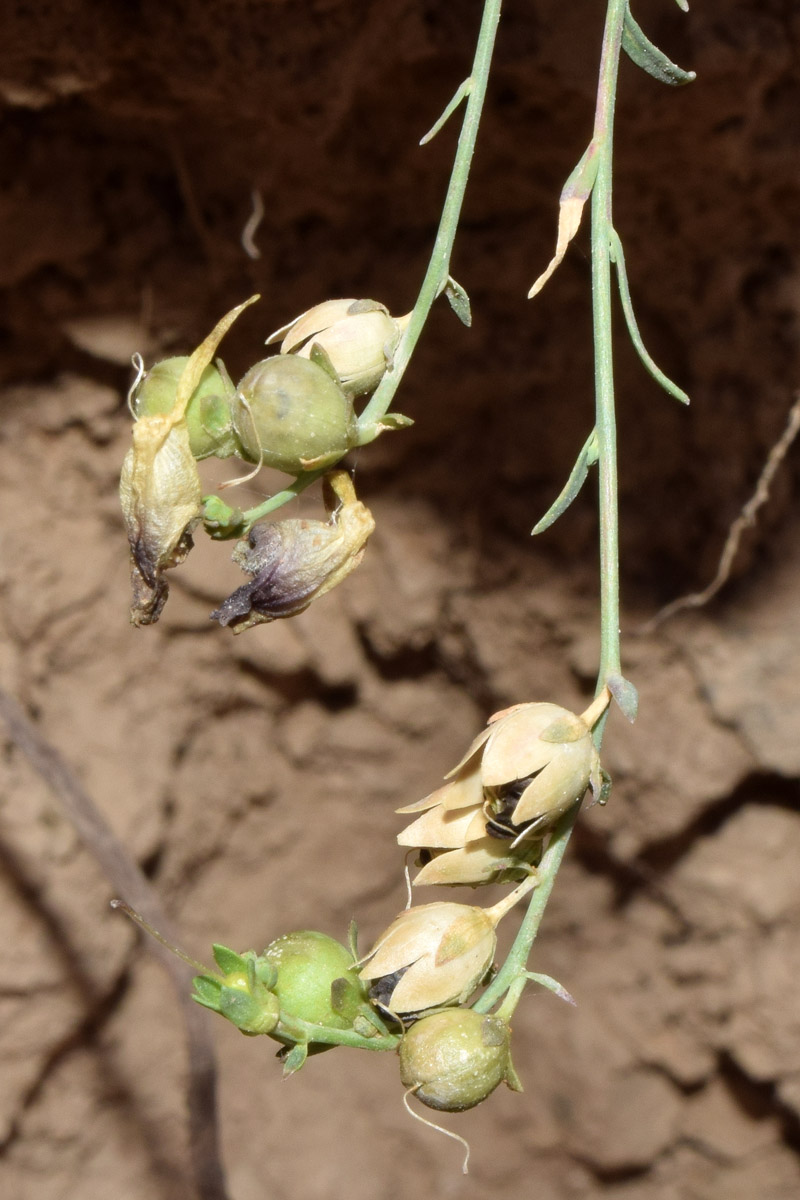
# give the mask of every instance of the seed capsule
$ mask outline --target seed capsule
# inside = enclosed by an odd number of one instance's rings
[[[416,1013],[436,1006],[461,1002],[471,995],[490,967],[496,944],[494,925],[487,911],[481,908],[453,903],[441,902],[409,909],[399,915],[378,940],[366,966],[360,972],[361,979],[375,981],[393,977],[392,986],[381,989],[382,1005],[388,1012],[398,1015]]]
[[[216,365],[208,365],[205,370],[187,405],[185,414],[191,452],[195,459],[200,460],[212,456],[223,458],[242,452],[232,426],[230,404],[232,386]],[[188,361],[188,356],[176,356],[156,362],[134,388],[131,398],[132,407],[137,419],[155,414],[169,415],[176,404],[178,382]]]
[[[306,930],[288,933],[273,941],[264,952],[263,958],[277,970],[277,979],[273,989],[278,998],[282,1015],[331,1028],[350,1028],[361,1007],[367,1002],[366,992],[358,976],[351,953],[343,944],[320,932]]]
[[[133,594],[131,620],[135,625],[152,624],[159,618],[168,594],[165,572],[181,563],[192,546],[192,532],[202,516],[202,491],[187,420],[187,409],[211,362],[221,339],[244,308],[256,300],[257,295],[229,312],[185,362],[176,384],[174,402],[167,412],[155,411],[136,416],[132,432],[132,446],[123,463],[120,482],[120,500],[131,552],[131,578]]]
[[[333,464],[342,457],[354,442],[356,432],[355,417],[352,400],[333,377],[315,362],[293,356],[274,356],[258,363],[247,372],[238,385],[232,404],[232,423],[248,459],[293,475]]]
[[[406,1032],[399,1049],[401,1081],[427,1106],[438,1110],[454,1112],[463,1111],[480,1103],[504,1080],[515,1090],[521,1090],[510,1060],[510,1028],[500,1018],[480,1014],[466,1007],[446,1010],[424,1017]]]

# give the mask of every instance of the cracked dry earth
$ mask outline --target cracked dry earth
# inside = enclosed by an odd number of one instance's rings
[[[326,295],[372,295],[405,312],[425,267],[454,142],[449,129],[423,152],[415,145],[466,71],[480,5],[411,0],[137,4],[136,11],[67,0],[59,6],[10,4],[4,20],[0,145],[14,172],[0,187],[1,451],[0,679],[68,761],[163,897],[189,953],[207,961],[211,941],[259,949],[282,931],[312,926],[341,937],[355,914],[366,945],[405,902],[394,809],[431,791],[493,709],[527,698],[581,707],[591,693],[597,657],[594,502],[588,492],[552,531],[532,545],[528,529],[562,484],[591,419],[587,241],[584,236],[535,306],[523,295],[552,248],[555,199],[589,131],[602,4],[507,0],[488,108],[453,266],[476,311],[471,332],[437,309],[400,395],[417,424],[362,451],[351,465],[378,524],[362,568],[300,618],[232,636],[207,615],[242,578],[225,547],[199,539],[155,628],[130,628],[126,549],[115,489],[130,430],[124,398],[131,349],[172,352],[194,345],[223,311],[256,289],[265,297],[232,334],[226,360],[243,371],[270,330]],[[749,495],[798,388],[799,16],[792,2],[698,4],[687,18],[672,5],[641,0],[636,16],[699,81],[674,93],[625,68],[618,112],[617,214],[645,341],[694,399],[687,413],[657,392],[620,339],[624,666],[642,697],[635,727],[613,713],[604,742],[613,800],[583,814],[536,947],[535,968],[559,978],[579,1002],[574,1010],[547,993],[526,995],[513,1024],[522,1096],[501,1090],[477,1110],[444,1121],[472,1141],[471,1175],[462,1178],[458,1148],[406,1118],[392,1055],[323,1054],[284,1085],[270,1048],[209,1016],[220,1060],[224,1152],[233,1200],[408,1200],[422,1194],[470,1199],[525,1189],[543,1200],[792,1200],[800,1193],[800,524],[795,446],[719,600],[644,637],[636,632],[662,603],[712,577],[727,528]],[[109,903],[109,885],[18,748],[4,741],[0,809],[0,1129],[2,1194],[17,1200],[189,1200],[182,1026],[168,981]],[[256,187],[266,202],[258,260],[247,259],[238,240]],[[315,516],[318,499],[305,495],[298,511]]]

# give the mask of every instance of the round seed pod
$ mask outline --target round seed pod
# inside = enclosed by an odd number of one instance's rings
[[[191,453],[197,460],[212,456],[224,458],[241,452],[232,426],[229,396],[230,388],[215,365],[208,365],[187,406],[186,415]],[[150,415],[171,413],[175,404],[178,382],[188,360],[188,356],[175,356],[156,363],[145,375],[134,391],[132,401],[137,418]]]
[[[239,383],[232,406],[233,425],[247,458],[291,475],[333,464],[351,447],[355,434],[355,415],[352,400],[330,374],[315,362],[294,356],[275,355],[258,363],[249,370]]]
[[[321,932],[304,930],[288,933],[273,941],[264,952],[264,958],[277,969],[277,980],[272,989],[279,999],[281,1014],[311,1023],[339,1029],[350,1028],[359,1010],[368,1000],[355,970],[352,955],[344,945]]]
[[[504,1080],[515,1079],[510,1060],[510,1030],[508,1025],[497,1017],[484,1015],[467,1008],[452,1008],[429,1015],[412,1026],[404,1036],[399,1049],[401,1081],[427,1106],[442,1111],[463,1111],[480,1103]]]

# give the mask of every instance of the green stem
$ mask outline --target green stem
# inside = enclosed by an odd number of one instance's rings
[[[242,536],[246,536],[253,524],[290,501],[294,499],[308,487],[324,475],[329,468],[325,468],[308,472],[298,477],[286,488],[271,496],[259,505],[243,512]]]
[[[359,444],[366,444],[379,435],[381,418],[386,414],[407,366],[434,301],[444,288],[450,273],[450,260],[473,155],[487,86],[496,32],[500,16],[501,0],[485,0],[482,20],[467,95],[466,107],[449,185],[435,242],[428,267],[408,325],[394,356],[391,370],[387,371],[359,419]]]
[[[485,0],[471,76],[460,87],[457,99],[466,98],[466,106],[453,167],[436,238],[426,273],[416,302],[392,363],[358,420],[357,446],[368,444],[382,432],[381,422],[388,410],[408,364],[434,301],[446,286],[450,272],[450,260],[474,151],[488,80],[502,0]],[[309,472],[296,478],[290,486],[243,514],[244,533],[257,521],[295,498],[315,481],[324,472]],[[443,115],[442,123],[457,105],[451,102]],[[241,525],[231,535],[240,536]],[[216,536],[229,536],[217,531]],[[438,121],[433,131],[441,127]]]
[[[601,647],[597,691],[601,693],[609,676],[620,673],[618,499],[611,307],[611,266],[613,151],[613,125],[617,79],[623,27],[628,0],[609,0],[603,41],[593,139],[598,159],[598,170],[592,194],[592,221],[591,240],[596,412],[599,482]],[[539,882],[505,964],[473,1008],[484,1013],[514,986],[517,1000],[523,989],[517,985],[526,965],[581,805],[577,803],[556,825],[539,868]],[[599,749],[606,715],[602,715],[594,727],[595,742]]]
[[[282,1017],[273,1035],[290,1045],[305,1041],[311,1044],[346,1045],[355,1048],[379,1051],[395,1050],[401,1039],[399,1035],[387,1034],[382,1036],[376,1033],[375,1037],[364,1037],[352,1029],[339,1029],[312,1024],[295,1017],[291,1018]]]

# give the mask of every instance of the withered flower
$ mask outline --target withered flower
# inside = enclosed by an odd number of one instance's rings
[[[398,835],[398,844],[419,848],[428,860],[413,882],[417,884],[482,884],[532,871],[541,851],[541,840],[556,820],[590,787],[599,798],[603,787],[603,775],[590,731],[608,703],[608,693],[604,691],[580,717],[551,703],[525,703],[495,714],[448,778],[449,782],[422,800],[398,811],[422,814]]]
[[[375,390],[388,366],[411,314],[394,319],[384,305],[372,300],[338,299],[321,303],[308,310],[288,325],[269,336],[267,344],[273,343],[284,335],[279,352],[310,358],[317,347],[326,355],[346,391],[355,396]]]
[[[374,1003],[388,1013],[399,1017],[413,1015],[436,1007],[462,1003],[469,997],[485,976],[491,965],[496,945],[495,929],[500,920],[520,898],[536,885],[531,877],[490,909],[444,901],[411,908],[401,913],[378,939],[359,975],[371,983],[370,996]]]
[[[135,421],[132,433],[132,447],[124,461],[120,482],[120,499],[130,546],[133,599],[130,621],[137,626],[156,622],[169,594],[164,572],[182,562],[192,546],[192,532],[202,515],[202,491],[186,416],[187,408],[222,338],[243,309],[256,300],[257,296],[230,311],[189,358],[179,378],[171,412],[142,414]]]
[[[231,625],[236,634],[254,625],[296,615],[338,584],[358,566],[363,556],[367,540],[374,529],[374,521],[368,508],[357,500],[350,475],[342,470],[335,470],[324,478],[324,498],[329,521],[292,519],[253,526],[247,542],[238,543],[233,555],[234,561],[253,577],[251,582],[238,588],[211,616],[224,626]]]

